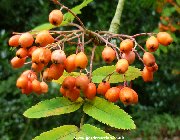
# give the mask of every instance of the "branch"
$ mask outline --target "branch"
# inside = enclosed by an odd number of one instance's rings
[[[122,12],[124,5],[125,0],[119,0],[116,10],[115,14],[111,22],[111,24],[109,30],[110,32],[114,33],[118,33],[120,25],[120,23]]]

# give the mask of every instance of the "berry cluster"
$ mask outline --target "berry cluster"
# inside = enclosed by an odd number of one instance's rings
[[[156,63],[154,55],[151,53],[157,50],[160,44],[167,46],[172,43],[173,40],[169,34],[165,32],[159,32],[155,37],[153,33],[143,33],[132,36],[111,33],[104,31],[94,32],[86,29],[78,17],[68,8],[57,2],[61,6],[72,13],[80,22],[81,26],[73,23],[68,24],[71,26],[75,26],[79,30],[65,31],[50,31],[44,30],[39,32],[35,31],[35,33],[30,32],[22,33],[15,33],[9,40],[9,45],[17,48],[16,55],[11,61],[12,68],[21,68],[25,64],[31,64],[31,70],[25,70],[17,80],[16,84],[18,88],[20,88],[23,94],[29,94],[33,92],[40,94],[48,92],[48,85],[45,83],[54,80],[58,80],[62,76],[64,71],[70,73],[80,69],[80,75],[76,77],[69,76],[65,78],[60,89],[61,94],[72,101],[76,101],[81,96],[91,100],[96,96],[96,93],[104,96],[108,101],[113,102],[120,100],[124,105],[135,104],[138,102],[138,94],[134,90],[127,86],[125,79],[124,82],[124,86],[110,87],[110,84],[108,80],[104,80],[96,86],[92,81],[92,70],[94,53],[98,42],[102,42],[106,45],[102,53],[102,57],[105,62],[110,64],[117,58],[116,69],[113,71],[124,75],[130,65],[135,61],[136,55],[144,64],[144,68],[142,72],[143,81],[147,82],[153,80],[153,73],[158,70],[158,66]],[[63,20],[63,13],[59,10],[53,10],[49,15],[49,22],[55,26],[59,26]],[[88,44],[92,42],[94,46],[92,50],[92,54],[90,62],[90,71],[87,70],[88,62],[88,58],[84,52],[85,44]],[[150,35],[146,42],[146,45],[148,52],[141,47],[136,41],[135,38],[142,35]],[[70,45],[73,44],[77,45],[76,53],[66,56],[64,49],[65,42]],[[115,38],[121,40],[119,47],[108,41]],[[141,48],[144,53],[143,58],[141,58],[136,49],[137,46]],[[86,70],[87,75],[81,74],[82,70]],[[30,62],[26,62],[26,60],[31,60]],[[109,77],[113,74],[110,74]]]

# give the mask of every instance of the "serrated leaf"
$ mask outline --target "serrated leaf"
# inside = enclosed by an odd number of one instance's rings
[[[112,73],[115,69],[115,68],[114,64],[113,66],[105,66],[98,68],[92,72],[92,80],[94,83],[98,83],[102,82],[102,81],[107,75]],[[140,69],[130,66],[129,66],[128,70],[125,74],[125,80],[128,81],[134,80],[134,79],[139,77],[140,75],[141,77],[141,73]],[[122,82],[124,81],[123,76],[123,75],[116,72],[112,75],[111,76],[109,82],[112,83],[117,83]]]
[[[53,80],[53,82],[60,84],[62,84],[62,83],[66,77],[70,76],[75,77],[79,76],[81,74],[78,72],[73,72],[69,73],[65,71],[64,71],[63,75],[57,80]],[[81,75],[84,75],[82,72]]]
[[[39,103],[25,111],[23,115],[27,117],[28,118],[39,118],[51,116],[55,115],[59,115],[68,113],[73,112],[79,109],[81,106],[83,102],[82,98],[79,98],[76,102],[72,102],[67,99],[68,98],[62,97],[57,97],[59,98],[54,98],[50,100],[46,100]]]
[[[73,140],[75,136],[78,131],[78,127],[74,125],[63,125],[65,126],[58,127],[46,132],[42,133],[38,136],[37,136],[32,140]]]
[[[87,138],[92,139],[95,137],[100,138],[107,138],[113,140],[115,140],[115,137],[96,127],[89,124],[84,124],[80,130],[76,135],[76,139],[82,138],[81,137],[85,138],[89,137]]]
[[[64,14],[64,18],[62,23],[58,26],[55,26],[49,23],[50,22],[46,23],[45,23],[36,27],[33,29],[32,28],[32,32],[33,30],[36,31],[48,30],[62,26],[64,26],[73,21],[75,18],[71,13],[68,12]],[[80,5],[76,6],[70,10],[73,11],[77,16],[77,14],[81,14],[81,9],[85,7],[91,2],[94,0],[84,0]]]
[[[135,129],[136,125],[135,127],[134,121],[131,118],[125,111],[121,109],[117,106],[110,102],[104,99],[99,97],[95,97],[92,101],[90,100],[89,100],[85,103],[83,107],[83,111],[90,116],[99,121],[112,127],[114,127],[120,129]]]

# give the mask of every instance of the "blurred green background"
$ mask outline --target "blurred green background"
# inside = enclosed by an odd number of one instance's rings
[[[85,122],[90,123],[102,128],[116,136],[123,136],[127,139],[145,139],[149,140],[164,139],[180,139],[180,45],[180,27],[180,22],[178,17],[180,17],[180,2],[179,0],[171,2],[164,0],[126,0],[121,21],[120,33],[132,35],[137,33],[158,31],[159,29],[166,30],[171,33],[175,42],[168,47],[161,47],[155,54],[159,70],[155,73],[155,77],[153,83],[144,83],[140,77],[133,82],[133,89],[135,89],[139,95],[139,103],[135,106],[129,106],[125,107],[120,103],[117,104],[120,106],[132,116],[138,129],[131,131],[121,131],[111,128],[96,121],[87,116],[86,117]],[[65,115],[31,120],[27,119],[22,115],[25,110],[42,100],[54,97],[61,96],[59,93],[59,85],[50,82],[50,89],[48,94],[39,96],[32,94],[28,96],[22,94],[15,86],[17,78],[23,70],[29,68],[12,69],[9,62],[15,54],[15,51],[11,50],[7,43],[13,31],[21,32],[28,31],[37,26],[48,21],[48,15],[51,10],[58,7],[48,0],[28,0],[30,1],[20,0],[16,1],[12,0],[1,0],[0,3],[0,83],[0,140],[29,140],[44,131],[46,131],[64,124],[74,124],[79,125],[80,117],[80,113],[76,112]],[[84,8],[79,16],[85,24],[87,28],[94,30],[108,30],[118,2],[117,0],[107,0],[101,1],[95,0],[90,5]],[[66,1],[62,0],[62,3],[71,8],[83,1],[78,0]],[[101,49],[97,49],[95,60],[95,68],[102,64],[98,62],[101,60]],[[140,44],[145,46],[145,37],[141,38],[138,38]],[[136,66],[142,69],[142,64],[135,62]],[[167,16],[170,20],[165,20]]]

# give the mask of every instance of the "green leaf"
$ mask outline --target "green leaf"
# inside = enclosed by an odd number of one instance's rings
[[[56,26],[55,26],[49,23],[50,22],[46,23],[45,23],[36,27],[33,29],[31,29],[37,31],[48,30],[62,26],[64,26],[73,21],[75,18],[71,13],[68,12],[64,14],[64,18],[62,23],[60,24],[62,25]],[[71,9],[71,11],[73,11],[77,16],[77,14],[81,14],[81,9],[85,7],[91,2],[94,0],[84,0],[81,4]]]
[[[101,138],[105,138],[103,139],[107,138],[113,140],[115,140],[115,137],[96,127],[89,124],[84,124],[81,129],[76,135],[76,139],[82,138],[80,137],[92,139],[92,138],[96,139],[93,137]]]
[[[58,127],[46,132],[42,133],[38,136],[37,136],[32,140],[73,140],[75,136],[78,131],[78,127],[74,125],[63,125],[65,126]]]
[[[66,98],[64,97],[57,97],[59,98],[54,98],[50,100],[46,100],[41,102],[25,111],[23,115],[27,117],[28,118],[38,118],[51,116],[55,115],[59,115],[68,113],[73,112],[79,109],[81,106],[83,102],[82,98],[79,98],[76,102],[72,102]]]
[[[94,83],[98,83],[102,82],[102,81],[107,75],[112,73],[115,69],[115,68],[114,64],[113,66],[105,66],[98,68],[92,72],[92,80]],[[129,66],[128,70],[125,74],[125,80],[128,81],[134,80],[134,79],[139,77],[140,75],[141,77],[141,73],[140,69],[130,66]],[[112,83],[117,83],[122,82],[124,81],[123,76],[123,75],[116,72],[112,75],[111,76],[109,82]]]
[[[53,82],[60,84],[62,84],[62,83],[66,77],[70,76],[75,77],[79,76],[81,74],[78,72],[73,72],[69,73],[65,71],[64,71],[63,75],[57,80],[53,80]],[[84,75],[82,72],[81,75]]]
[[[95,97],[93,101],[87,100],[87,101],[84,105],[83,110],[85,113],[97,120],[112,127],[114,127],[120,129],[135,129],[136,125],[135,127],[134,121],[131,118],[125,111],[121,109],[117,106],[110,102],[104,99],[99,97]]]

